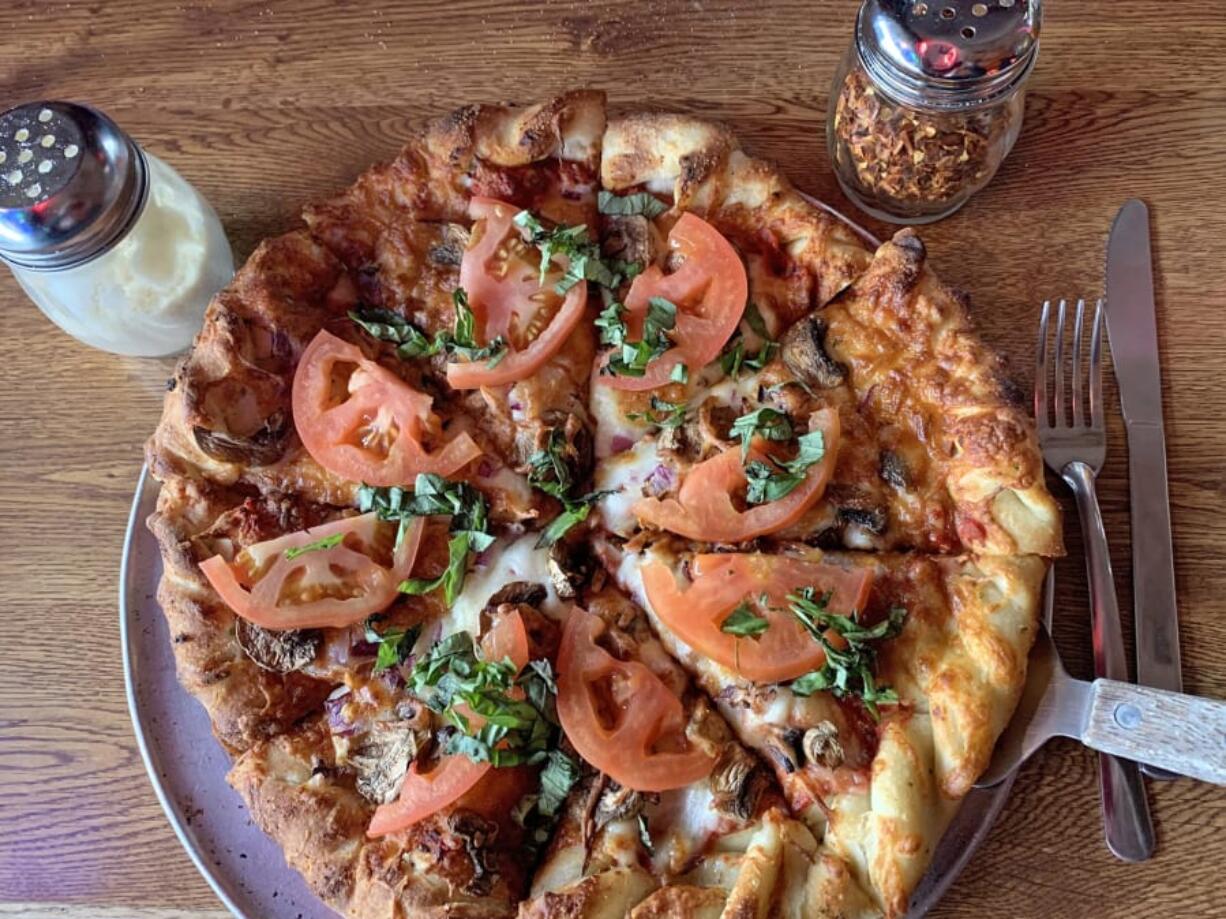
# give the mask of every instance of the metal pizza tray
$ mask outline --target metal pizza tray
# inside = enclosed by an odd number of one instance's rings
[[[141,473],[127,526],[121,565],[119,603],[121,638],[127,699],[140,752],[155,791],[170,824],[193,862],[222,902],[238,919],[336,919],[336,914],[313,895],[300,875],[286,864],[280,848],[253,823],[239,795],[224,781],[231,762],[213,735],[206,712],[177,681],[168,626],[155,597],[162,569],[158,545],[144,522],[155,509],[159,485],[144,468]],[[936,904],[985,839],[1007,799],[1014,780],[1012,776],[994,788],[972,790],[958,810],[914,896],[908,919],[920,919]],[[812,203],[847,223],[871,246],[879,243],[872,235],[829,207],[811,198]]]

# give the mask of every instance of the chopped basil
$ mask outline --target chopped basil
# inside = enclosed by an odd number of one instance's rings
[[[455,320],[452,332],[438,331],[432,340],[406,319],[393,311],[381,308],[368,308],[348,312],[349,318],[374,338],[398,344],[397,355],[403,359],[429,357],[441,352],[470,361],[487,360],[492,369],[507,355],[507,344],[500,335],[485,346],[478,346],[475,335],[475,318],[463,288],[457,288],[451,293],[455,310]]]
[[[654,855],[654,846],[651,837],[648,822],[645,814],[640,812],[637,817],[640,841],[649,855]]]
[[[528,233],[528,241],[540,250],[540,284],[544,285],[547,275],[553,267],[553,258],[560,256],[568,261],[562,278],[554,286],[554,292],[562,296],[581,281],[591,281],[605,288],[616,288],[625,280],[638,273],[639,266],[615,260],[607,260],[602,257],[598,243],[590,239],[586,225],[559,226],[547,230],[536,215],[524,209],[515,216],[514,223]]]
[[[756,372],[764,368],[779,348],[778,343],[770,339],[763,317],[754,303],[750,302],[745,309],[743,320],[762,342],[758,351],[752,355],[748,353],[743,334],[739,328],[725,346],[718,360],[725,375],[736,378],[743,368]]]
[[[598,206],[600,213],[612,216],[642,216],[653,219],[668,210],[668,206],[647,192],[642,192],[621,196],[602,189],[598,194]]]
[[[572,449],[561,427],[552,427],[549,431],[542,449],[532,454],[527,460],[529,468],[528,479],[530,485],[554,497],[563,498],[567,495],[573,484],[570,467],[566,460]]]
[[[336,533],[305,545],[286,549],[284,555],[287,560],[292,560],[306,553],[329,549],[341,544],[345,534],[341,533]]]
[[[419,474],[412,492],[399,487],[378,487],[362,485],[358,493],[358,506],[364,512],[375,511],[381,519],[399,522],[396,546],[400,545],[412,517],[443,515],[450,516],[449,562],[444,572],[434,579],[410,578],[400,582],[399,590],[410,595],[421,595],[442,587],[445,601],[452,604],[463,588],[470,553],[485,551],[494,541],[494,536],[489,533],[488,506],[482,494],[466,482],[455,483],[435,474]]]
[[[496,337],[484,346],[478,346],[475,336],[475,318],[464,289],[457,286],[452,295],[455,314],[454,330],[449,340],[445,340],[443,345],[450,355],[458,356],[468,361],[486,361],[489,368],[497,366],[506,356],[508,349],[505,339],[501,336]]]
[[[579,778],[579,767],[574,759],[559,749],[555,749],[548,752],[546,764],[540,775],[540,793],[536,808],[547,817],[552,817],[559,812],[571,789]]]
[[[757,639],[769,628],[769,621],[765,618],[754,613],[748,601],[742,601],[721,624],[720,628],[722,632],[738,637],[747,637]]]
[[[616,348],[601,372],[606,374],[639,377],[644,376],[648,365],[674,346],[669,334],[676,326],[677,305],[662,297],[651,297],[648,302],[648,309],[643,324],[643,335],[639,341],[627,340],[627,328],[624,321],[624,308],[619,304],[613,304],[599,315],[598,326],[603,319],[601,343],[613,344]]]
[[[536,661],[517,675],[515,664],[508,660],[495,661],[482,658],[468,632],[458,632],[437,643],[414,664],[408,680],[410,690],[448,723],[439,736],[441,752],[447,755],[463,755],[477,762],[489,762],[496,767],[546,762],[559,734],[556,716],[556,687],[547,660]],[[471,716],[480,715],[484,722],[477,727]]]
[[[675,403],[660,398],[653,394],[650,400],[650,409],[643,412],[635,412],[627,413],[626,418],[632,421],[639,421],[662,428],[675,428],[684,423],[685,418],[688,407],[688,403]]]
[[[825,454],[824,436],[821,430],[816,430],[798,437],[798,452],[795,458],[781,462],[770,457],[767,461],[753,461],[744,466],[748,484],[746,501],[750,504],[760,504],[780,500],[802,483],[809,468],[822,460]]]
[[[603,497],[613,492],[610,491],[596,491],[575,499],[564,499],[564,510],[546,526],[537,541],[536,548],[550,548],[574,527],[587,519],[593,506]]]
[[[730,430],[730,436],[740,438],[742,447],[742,463],[747,459],[754,435],[773,441],[787,441],[793,436],[793,429],[790,418],[787,414],[768,407],[762,407],[740,416],[733,423]]]
[[[414,626],[408,629],[390,629],[381,634],[373,628],[374,616],[366,621],[364,629],[365,640],[377,646],[377,653],[373,673],[379,673],[397,666],[408,657],[420,634],[420,627]]]
[[[868,628],[858,623],[856,610],[849,617],[833,613],[827,609],[831,594],[818,595],[811,586],[789,596],[790,609],[815,641],[822,646],[826,659],[822,667],[798,678],[789,687],[799,695],[806,696],[818,691],[830,691],[837,697],[858,697],[873,719],[879,718],[878,705],[896,703],[899,697],[891,688],[876,685],[873,673],[877,650],[868,643],[893,638],[901,632],[907,611],[900,607],[892,607],[887,618]],[[843,647],[838,647],[826,636],[829,631],[835,632],[842,640]]]
[[[670,374],[670,381],[682,383],[687,383],[689,378],[689,371],[686,363],[678,362],[673,368]]]
[[[444,348],[444,334],[440,333],[432,340],[421,330],[399,314],[385,308],[367,308],[349,311],[348,317],[374,338],[397,344],[397,356],[403,359],[413,359],[432,356]]]

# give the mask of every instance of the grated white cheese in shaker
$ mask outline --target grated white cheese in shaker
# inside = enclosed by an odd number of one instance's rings
[[[103,114],[71,103],[35,103],[0,114],[0,254],[24,289],[51,320],[84,343],[119,354],[142,356],[168,355],[186,348],[198,330],[207,302],[233,275],[233,258],[220,221],[205,199],[170,166],[142,150]]]

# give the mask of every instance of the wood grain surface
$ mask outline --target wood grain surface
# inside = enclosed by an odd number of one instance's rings
[[[752,152],[782,161],[799,186],[843,208],[823,147],[828,82],[851,33],[856,1],[541,3],[482,0],[343,2],[184,2],[7,0],[0,12],[0,107],[37,98],[76,98],[105,108],[151,151],[173,164],[216,205],[240,259],[263,237],[292,227],[301,204],[343,186],[372,161],[393,155],[408,123],[472,100],[537,99],[572,85],[604,87],[616,106],[670,108],[727,120]],[[1218,244],[1226,235],[1226,20],[1202,4],[1120,0],[1109,3],[1050,3],[1020,142],[993,183],[956,216],[923,231],[939,273],[972,293],[984,336],[1013,358],[1019,380],[1028,386],[1033,327],[1043,297],[1100,295],[1108,223],[1125,198],[1141,195],[1152,206],[1185,681],[1190,692],[1226,697],[1226,496],[1226,273]],[[172,361],[124,359],[88,350],[59,332],[0,274],[0,643],[0,916],[162,919],[220,916],[220,905],[178,846],[143,771],[125,707],[116,615],[117,576],[125,516]],[[1119,864],[1103,846],[1092,754],[1059,740],[1025,769],[1005,815],[936,913],[939,917],[1221,917],[1226,899],[1226,791],[1185,781],[1149,784],[1160,850],[1146,865]],[[1088,616],[1076,520],[1066,521],[1071,556],[1062,562],[1056,639],[1075,676],[1090,673]],[[1130,609],[1126,464],[1122,427],[1112,415],[1110,458],[1099,485],[1125,609]]]

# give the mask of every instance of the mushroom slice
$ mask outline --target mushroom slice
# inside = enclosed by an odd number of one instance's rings
[[[823,319],[811,315],[792,326],[784,336],[781,343],[781,355],[787,367],[801,379],[810,385],[823,388],[832,388],[843,384],[848,372],[846,366],[829,355],[825,347],[827,325]]]
[[[265,629],[240,617],[235,618],[235,636],[244,653],[261,668],[275,673],[284,674],[299,670],[312,662],[315,658],[322,640],[322,634],[318,629],[281,631]]]
[[[350,754],[348,762],[357,774],[356,787],[359,793],[374,804],[389,804],[398,797],[409,765],[416,756],[418,745],[413,723],[407,721],[376,722],[358,747]]]

